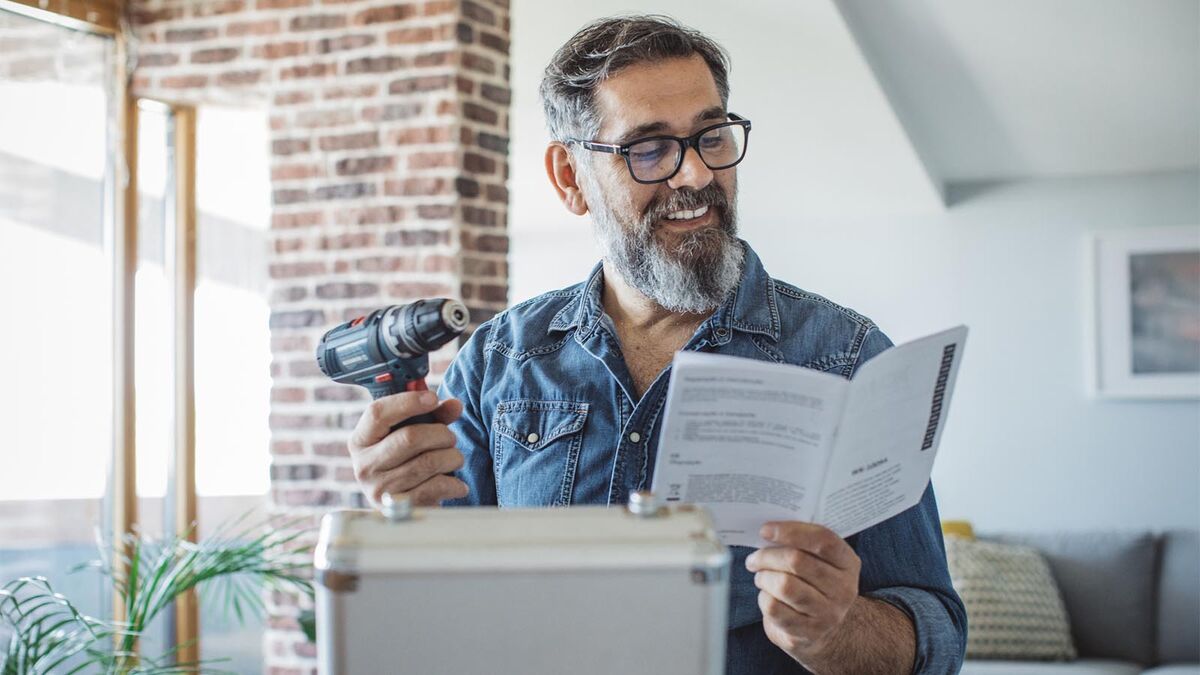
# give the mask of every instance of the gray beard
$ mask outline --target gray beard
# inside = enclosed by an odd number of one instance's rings
[[[715,195],[720,203],[694,198],[672,199],[660,206],[652,205],[640,219],[629,227],[623,226],[607,202],[591,209],[597,239],[605,258],[625,282],[668,311],[686,313],[709,313],[721,304],[736,287],[740,279],[745,251],[736,237],[736,193],[726,202],[721,194]],[[692,209],[705,203],[717,211],[717,226],[682,234],[674,244],[665,244],[655,236],[655,226],[660,214],[680,209]],[[601,194],[596,185],[590,185],[593,196]],[[690,195],[713,195],[705,189]],[[709,187],[719,190],[714,182]]]

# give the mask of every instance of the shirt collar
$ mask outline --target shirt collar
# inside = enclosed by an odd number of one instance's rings
[[[774,284],[754,250],[744,241],[740,240],[745,252],[741,277],[735,289],[706,322],[711,334],[710,339],[713,344],[720,345],[728,343],[732,337],[732,330],[765,335],[777,342],[780,335],[780,323]],[[579,339],[587,339],[599,327],[602,315],[603,265],[601,260],[593,269],[580,292],[555,315],[549,325],[549,331],[563,331],[575,328],[580,328]]]

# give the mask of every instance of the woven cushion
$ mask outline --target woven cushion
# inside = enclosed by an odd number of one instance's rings
[[[1033,548],[951,537],[945,540],[948,565],[953,584],[965,604],[968,621],[967,659],[1067,660],[1076,658],[1067,615],[1059,591],[1045,559]]]

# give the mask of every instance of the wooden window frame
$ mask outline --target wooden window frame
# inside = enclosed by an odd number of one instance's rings
[[[0,9],[62,27],[113,38],[116,55],[113,96],[116,138],[110,138],[104,192],[105,248],[111,267],[113,351],[113,433],[106,502],[105,534],[112,540],[114,576],[128,576],[124,535],[137,530],[135,390],[135,279],[138,263],[138,101],[129,90],[130,74],[127,69],[129,44],[123,20],[126,0],[0,0]],[[170,115],[170,151],[173,176],[165,237],[165,271],[169,286],[172,328],[172,454],[169,461],[167,533],[196,541],[198,526],[195,462],[194,298],[197,278],[195,176],[196,111],[194,107],[164,102],[149,102],[167,107]],[[178,598],[167,618],[169,649],[177,646],[175,663],[199,661],[199,609],[194,590]],[[112,619],[125,621],[125,607],[110,587]]]

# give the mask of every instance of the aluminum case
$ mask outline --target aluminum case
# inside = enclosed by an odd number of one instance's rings
[[[651,515],[600,506],[542,509],[452,508],[414,509],[406,520],[391,521],[375,511],[337,511],[324,517],[315,556],[317,628],[319,672],[329,675],[472,673],[539,675],[641,673],[693,675],[724,672],[730,554],[718,539],[708,514],[701,508],[686,505],[655,508]]]

